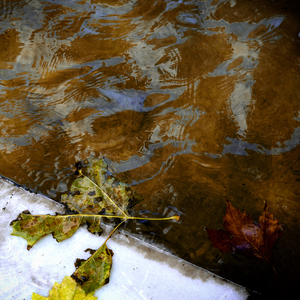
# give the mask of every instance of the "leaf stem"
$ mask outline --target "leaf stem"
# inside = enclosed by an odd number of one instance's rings
[[[98,217],[102,218],[102,217],[111,219],[112,218],[124,219],[125,222],[127,219],[136,220],[146,220],[153,221],[170,220],[174,220],[179,221],[180,217],[180,216],[175,215],[170,217],[162,218],[152,218],[134,217],[128,216],[106,215],[96,214],[98,215],[90,214],[73,214],[69,215],[32,215],[30,216],[37,217],[44,217],[46,216],[58,218],[77,217],[91,217],[98,218]]]
[[[118,228],[119,227],[128,219],[124,219],[123,221],[119,223],[109,235],[105,241],[100,248],[105,244],[106,244],[109,239]]]
[[[128,219],[139,220],[145,220],[154,221],[169,220],[174,220],[179,221],[179,219],[180,217],[176,215],[174,216],[163,218],[150,218],[134,217],[128,217]]]
[[[100,186],[84,174],[83,174],[81,170],[82,169],[78,170],[79,174],[83,176],[96,186],[101,190],[101,191],[109,200],[117,209],[121,211],[121,212],[125,217],[129,217],[128,216],[123,210],[118,207],[115,203]]]

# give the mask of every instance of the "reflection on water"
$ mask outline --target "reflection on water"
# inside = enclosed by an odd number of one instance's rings
[[[0,130],[0,173],[31,189],[58,199],[73,179],[74,163],[90,156],[104,156],[114,173],[146,198],[135,210],[165,216],[175,212],[182,215],[181,224],[154,223],[134,224],[130,230],[144,233],[150,240],[164,244],[181,257],[238,283],[260,291],[274,289],[274,274],[267,264],[256,259],[222,253],[213,248],[204,229],[222,227],[222,217],[226,208],[225,196],[238,208],[245,211],[257,220],[267,200],[271,212],[285,225],[285,232],[275,249],[273,258],[278,274],[278,282],[285,288],[299,282],[300,252],[299,220],[300,140],[300,88],[299,23],[297,1],[239,0],[174,1],[162,0],[87,0],[69,1],[7,0],[0,3]]]

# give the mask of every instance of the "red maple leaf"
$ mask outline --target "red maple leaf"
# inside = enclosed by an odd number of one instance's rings
[[[218,249],[222,252],[236,252],[247,256],[256,257],[268,261],[270,264],[270,260],[276,241],[282,236],[282,227],[269,211],[267,204],[266,203],[262,214],[259,218],[258,224],[254,223],[250,216],[247,216],[246,212],[241,213],[239,210],[234,208],[230,202],[226,199],[227,203],[226,214],[223,218],[225,230],[206,229],[214,247]]]

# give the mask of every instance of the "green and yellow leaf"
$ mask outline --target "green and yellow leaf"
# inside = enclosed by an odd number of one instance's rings
[[[98,160],[94,159],[88,159],[85,171],[86,176],[82,176],[78,178],[73,182],[69,193],[61,195],[61,201],[67,205],[72,210],[82,214],[98,214],[105,210],[105,213],[109,215],[122,215],[122,211],[128,216],[128,207],[133,206],[142,200],[142,197],[131,190],[127,184],[118,181],[109,175],[107,171],[108,168],[106,162],[102,159]]]
[[[76,271],[72,274],[72,278],[76,280],[81,286],[86,293],[91,293],[109,282],[109,278],[110,272],[112,265],[112,251],[107,248],[106,244],[105,244],[95,252],[88,260],[84,261],[84,260],[80,261],[80,265]]]
[[[93,216],[71,215],[58,215],[54,216],[50,215],[43,215],[35,216],[30,214],[29,211],[24,211],[26,212],[21,213],[16,220],[12,221],[13,232],[10,234],[12,235],[21,237],[27,240],[28,247],[26,248],[30,249],[38,240],[47,235],[52,233],[53,237],[59,242],[60,242],[71,237],[82,224],[89,223],[89,227],[90,231],[99,233],[102,231],[99,225],[101,221],[101,216]]]

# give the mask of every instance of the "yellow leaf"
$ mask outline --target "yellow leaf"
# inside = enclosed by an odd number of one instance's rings
[[[32,298],[32,300],[97,300],[97,298],[91,294],[91,293],[87,295],[81,287],[77,285],[76,281],[74,280],[69,276],[65,276],[61,284],[55,282],[52,289],[49,293],[49,297],[46,297],[33,293]]]

